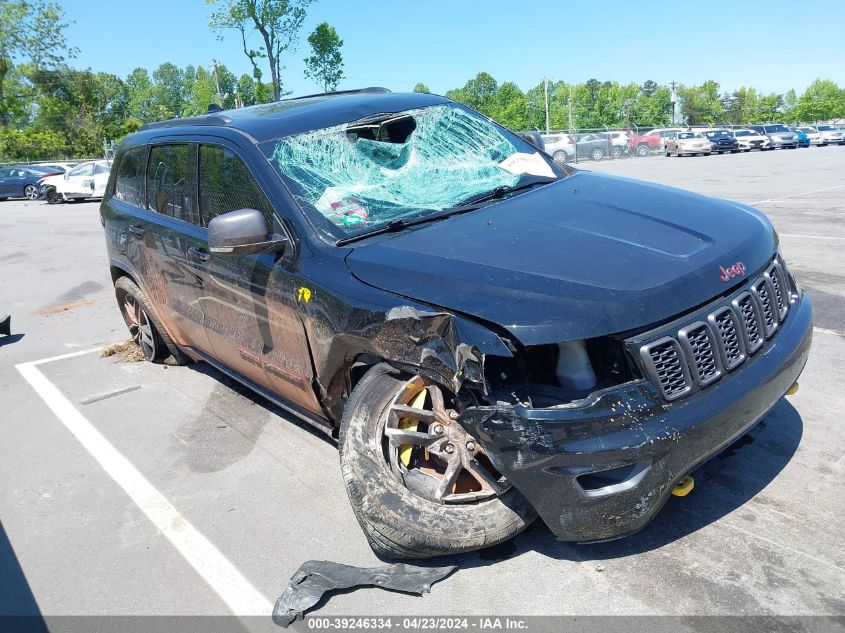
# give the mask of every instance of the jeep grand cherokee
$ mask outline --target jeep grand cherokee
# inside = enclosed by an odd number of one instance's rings
[[[118,304],[132,336],[150,361],[204,361],[339,439],[340,463],[351,503],[374,551],[391,557],[426,557],[475,549],[508,540],[539,515],[560,540],[588,541],[614,538],[636,531],[654,516],[681,479],[756,423],[795,383],[808,357],[811,335],[811,305],[778,252],[778,239],[766,216],[750,207],[639,181],[600,175],[559,165],[535,146],[476,112],[438,96],[369,89],[296,99],[148,125],[120,146],[101,209]]]

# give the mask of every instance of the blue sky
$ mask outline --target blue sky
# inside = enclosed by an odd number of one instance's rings
[[[765,92],[783,92],[793,87],[800,93],[814,78],[830,78],[845,87],[845,4],[842,0],[770,1],[714,0],[708,2],[662,1],[483,0],[319,0],[310,8],[298,51],[286,55],[283,81],[295,95],[318,91],[316,85],[302,76],[307,34],[321,21],[329,21],[344,39],[345,78],[339,88],[379,85],[395,90],[409,90],[420,80],[438,94],[459,86],[483,69],[500,81],[513,81],[526,91],[545,77],[579,83],[593,77],[603,80],[699,83],[709,78],[720,82],[723,92],[747,84]],[[164,62],[209,66],[215,58],[238,75],[251,70],[236,32],[229,32],[221,42],[208,27],[209,7],[201,0],[59,0],[75,23],[68,31],[70,43],[82,51],[71,65],[125,76],[138,65],[152,70]],[[693,34],[699,40],[695,45],[687,43]]]

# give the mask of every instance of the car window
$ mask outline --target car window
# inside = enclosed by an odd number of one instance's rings
[[[147,208],[166,216],[193,223],[199,223],[196,201],[196,163],[195,156],[196,146],[187,144],[174,144],[155,146],[151,149],[147,170]]]
[[[264,216],[270,228],[273,224],[273,208],[248,168],[238,156],[226,148],[202,144],[200,148],[199,163],[199,196],[201,224],[206,227],[210,220],[221,214],[240,209],[254,209],[260,211]]]
[[[124,153],[120,161],[115,182],[114,197],[129,204],[144,207],[144,178],[146,162],[146,146],[134,148]]]
[[[8,169],[0,169],[0,178],[5,178],[9,177],[10,170]]]
[[[105,174],[109,173],[109,170],[105,165],[101,164],[96,164],[94,170],[94,174]]]
[[[70,176],[89,176],[93,175],[93,163],[87,163],[79,165],[70,172]]]

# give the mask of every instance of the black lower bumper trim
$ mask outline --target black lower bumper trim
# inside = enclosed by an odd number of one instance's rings
[[[700,392],[671,404],[661,400],[652,384],[644,379],[596,394],[594,398],[576,406],[566,405],[545,409],[531,409],[519,406],[479,407],[469,408],[460,419],[463,425],[480,440],[492,462],[533,505],[557,538],[568,541],[594,541],[614,539],[639,530],[655,516],[667,499],[674,485],[685,475],[741,436],[767,413],[798,378],[806,362],[812,338],[812,306],[805,295],[794,304],[773,341],[741,367]],[[578,481],[588,472],[626,473],[624,467],[633,465],[630,478],[595,489],[587,489]]]

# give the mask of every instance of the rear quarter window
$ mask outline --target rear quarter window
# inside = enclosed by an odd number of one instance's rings
[[[141,207],[145,206],[144,185],[144,178],[147,148],[144,146],[131,149],[124,153],[121,157],[116,176],[113,197],[126,203]]]
[[[196,224],[200,223],[196,199],[196,146],[189,144],[171,144],[151,147],[147,170],[147,205],[149,209],[166,216]]]

